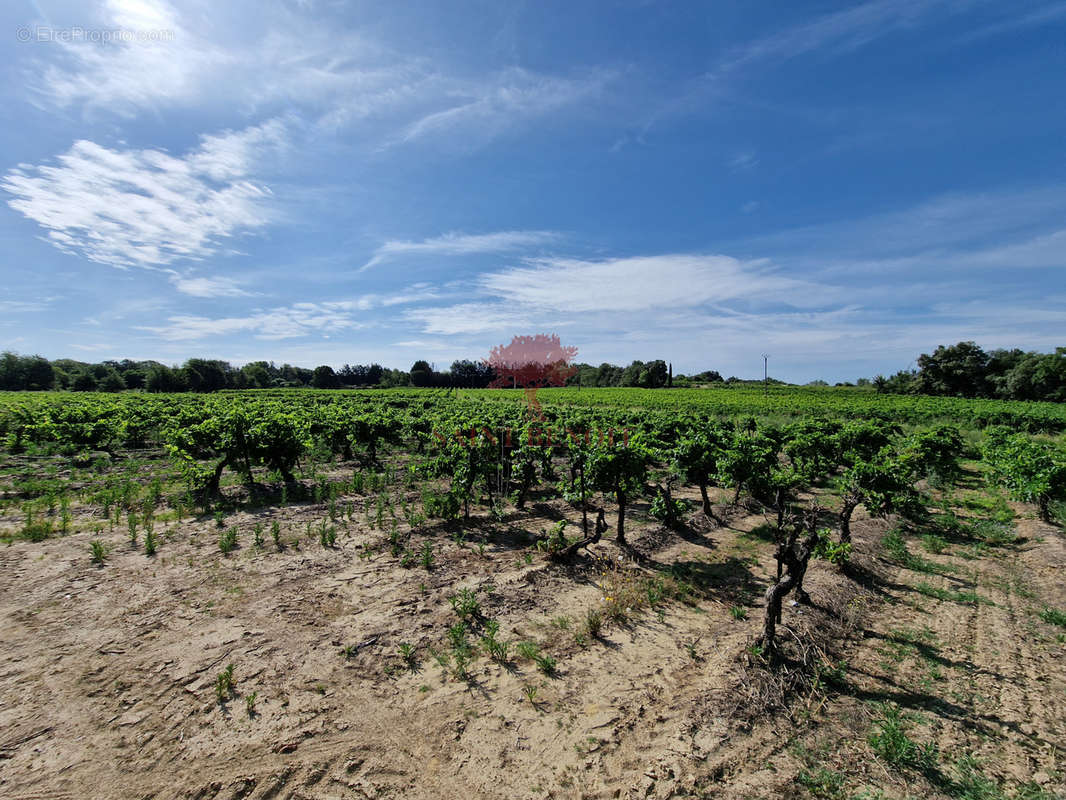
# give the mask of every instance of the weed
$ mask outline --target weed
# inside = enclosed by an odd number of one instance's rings
[[[237,546],[238,538],[238,531],[235,526],[228,529],[224,530],[219,539],[219,549],[224,553],[229,553]]]
[[[323,520],[320,527],[319,536],[320,543],[325,548],[330,549],[335,546],[336,538],[336,531],[335,527],[331,525],[327,525],[325,520]]]
[[[528,641],[522,641],[516,646],[516,650],[519,656],[528,660],[536,661],[540,655],[539,647],[536,643]]]
[[[249,717],[254,717],[256,712],[255,708],[257,696],[257,692],[253,692],[246,696],[245,700],[246,712]]]
[[[601,634],[603,625],[603,615],[599,608],[595,607],[587,609],[584,628],[587,634],[592,638],[599,638]]]
[[[535,659],[538,668],[544,675],[552,676],[556,673],[557,665],[557,660],[553,657],[549,655],[538,655]]]
[[[343,646],[341,650],[342,654],[346,660],[350,660],[358,651],[358,645],[347,645]]]
[[[407,664],[409,668],[413,668],[416,662],[417,656],[415,645],[405,642],[401,642],[398,647],[399,654],[402,660]]]
[[[224,513],[220,510],[215,512],[214,517],[216,527],[220,528],[224,527]]]
[[[453,610],[461,620],[474,619],[478,618],[481,614],[479,602],[475,591],[468,588],[463,588],[449,598],[449,601]]]
[[[973,536],[985,544],[992,547],[1003,546],[1016,543],[1019,538],[1012,523],[993,520],[981,520],[972,526]]]
[[[925,550],[932,554],[942,554],[947,548],[947,541],[942,537],[936,534],[928,533],[922,536],[922,544]]]
[[[991,601],[981,597],[974,591],[955,591],[933,586],[925,582],[920,582],[913,587],[918,593],[944,601],[976,604],[980,603],[991,604]]]
[[[92,562],[101,565],[104,563],[106,552],[106,548],[102,541],[96,540],[90,541],[91,555]]]
[[[693,660],[699,660],[699,655],[697,650],[697,646],[700,640],[700,636],[685,642],[685,647],[689,657]]]
[[[805,788],[812,797],[834,800],[845,797],[845,777],[839,773],[824,767],[820,767],[814,771],[803,770],[798,774],[796,779],[799,784]]]
[[[911,739],[907,732],[909,725],[898,707],[886,705],[879,705],[879,717],[874,720],[873,729],[868,735],[867,740],[874,753],[884,761],[894,767],[912,769],[923,772],[928,772],[934,770],[940,753],[935,743],[920,744]]]
[[[225,669],[216,676],[215,691],[217,701],[221,704],[227,700],[232,698],[236,684],[234,677],[234,666],[231,662]]]
[[[427,541],[424,544],[420,552],[419,559],[422,566],[428,571],[432,570],[435,561],[435,557],[431,543]]]
[[[742,606],[732,606],[730,609],[730,614],[734,620],[743,620],[747,619],[748,613],[747,609]]]
[[[1066,627],[1066,612],[1061,611],[1050,607],[1045,607],[1039,614],[1040,618],[1045,622],[1062,627]]]
[[[530,704],[536,707],[536,696],[538,691],[537,686],[525,685],[523,691]]]
[[[954,767],[955,776],[952,788],[952,795],[959,800],[1006,800],[1006,796],[995,781],[985,776],[980,768],[980,761],[971,755],[965,755],[956,760]]]

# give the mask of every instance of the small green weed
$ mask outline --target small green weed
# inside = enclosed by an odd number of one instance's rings
[[[231,662],[225,669],[216,676],[215,691],[217,701],[221,704],[233,697],[236,682],[234,678],[234,666]]]

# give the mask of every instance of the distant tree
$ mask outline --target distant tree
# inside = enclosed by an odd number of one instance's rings
[[[669,377],[668,365],[664,360],[658,359],[645,364],[640,376],[639,385],[646,388],[661,388],[667,385]]]
[[[379,383],[383,388],[400,387],[410,385],[410,373],[397,369],[383,369]]]
[[[75,391],[96,391],[98,387],[98,381],[91,371],[80,372],[74,379],[71,388]]]
[[[1017,362],[1003,377],[1000,394],[1011,399],[1026,400],[1040,400],[1058,402],[1066,401],[1066,348],[1061,347],[1051,354],[1028,353]]]
[[[492,367],[483,362],[475,362],[468,360],[457,360],[451,365],[450,372],[452,385],[465,388],[485,388],[495,379],[495,373]]]
[[[645,372],[645,366],[642,361],[636,360],[623,369],[618,385],[625,387],[634,387],[641,386],[641,379]]]
[[[723,382],[723,378],[719,372],[715,370],[708,370],[691,376],[691,381],[695,383],[702,383]]]
[[[233,370],[228,363],[223,361],[194,358],[187,360],[182,368],[182,372],[189,389],[195,392],[212,392],[228,388],[230,384],[229,373]]]
[[[970,340],[950,346],[939,346],[931,355],[923,354],[918,357],[917,362],[919,369],[915,384],[915,391],[919,393],[968,397],[976,397],[985,394],[988,388],[985,379],[985,371],[990,357],[977,345]]]
[[[188,385],[184,379],[183,371],[172,369],[163,365],[159,365],[149,370],[146,380],[146,391],[154,393],[183,392],[188,390]]]
[[[127,387],[123,378],[116,369],[110,369],[98,383],[98,390],[105,392],[119,392],[125,390]]]
[[[434,381],[434,373],[428,362],[424,360],[417,360],[412,366],[410,373],[410,383],[416,387],[427,387],[433,385]]]
[[[55,383],[55,372],[50,362],[42,357],[38,356],[33,356],[22,359],[23,388],[30,390],[51,390]]]
[[[327,365],[322,365],[314,368],[311,386],[317,389],[336,389],[340,387],[340,381],[332,368]]]
[[[596,371],[596,377],[593,385],[600,387],[610,387],[620,385],[621,377],[623,372],[622,368],[605,362],[600,365]]]
[[[269,388],[272,384],[272,378],[265,365],[264,362],[253,362],[246,365],[240,370],[245,377],[249,388]]]

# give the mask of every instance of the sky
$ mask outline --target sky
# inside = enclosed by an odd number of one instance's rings
[[[848,380],[912,367],[918,354],[955,341],[1047,351],[1066,342],[1066,0],[872,0],[868,2],[465,1],[328,2],[317,0],[106,0],[8,0],[0,10],[0,90],[6,121],[0,128],[0,350],[80,360],[221,358],[239,364],[262,359],[308,366],[374,362],[405,369],[422,357],[443,369],[459,358],[479,359],[517,334],[555,333],[587,363],[666,359],[678,374],[714,369],[725,375],[761,378],[764,353],[772,376],[791,381]]]

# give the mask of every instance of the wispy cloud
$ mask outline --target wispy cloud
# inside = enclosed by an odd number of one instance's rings
[[[503,253],[551,243],[559,239],[559,234],[548,231],[504,231],[485,234],[466,234],[454,232],[419,241],[408,241],[396,240],[388,241],[378,247],[369,261],[361,267],[360,272],[388,260],[404,256],[457,256],[490,253]]]
[[[222,277],[184,276],[176,275],[171,278],[172,283],[178,291],[189,296],[205,298],[240,297],[249,297],[255,294],[242,288],[238,283],[231,279]]]
[[[580,75],[553,75],[516,67],[491,70],[472,77],[429,60],[421,53],[408,54],[385,46],[376,35],[343,28],[305,10],[280,6],[256,7],[256,15],[235,28],[225,8],[201,9],[196,21],[163,0],[107,0],[99,19],[101,27],[134,32],[167,31],[165,40],[114,42],[106,46],[84,42],[60,42],[48,52],[59,57],[35,62],[26,79],[35,88],[34,101],[45,107],[81,107],[93,113],[116,113],[128,117],[169,108],[235,107],[248,113],[276,113],[281,109],[301,109],[325,131],[350,130],[374,121],[377,148],[417,141],[445,142],[467,149],[484,143],[517,125],[578,104],[600,93],[616,74],[603,68]]]
[[[517,309],[500,304],[486,303],[467,303],[442,307],[413,309],[405,313],[405,318],[420,325],[423,332],[428,334],[451,336],[463,334],[481,334],[506,331],[516,332],[528,329],[533,323],[533,316],[524,309]]]
[[[838,273],[879,272],[886,270],[918,269],[927,273],[964,268],[1033,268],[1066,266],[1066,233],[1061,222],[1066,216],[1066,187],[1049,186],[978,193],[953,193],[933,198],[905,208],[859,218],[779,231],[739,243],[737,247],[769,256],[782,263]]]
[[[175,341],[196,340],[238,334],[250,334],[258,339],[275,340],[303,337],[313,335],[327,336],[364,326],[348,313],[321,304],[309,303],[296,303],[290,306],[254,312],[249,315],[213,318],[204,316],[178,315],[168,317],[166,326],[138,326],[138,329],[154,333],[166,340]]]
[[[748,66],[781,62],[815,51],[839,53],[855,50],[875,40],[914,26],[940,15],[947,15],[960,13],[981,0],[874,0],[843,10],[822,15],[810,21],[786,28],[776,33],[736,47],[723,61],[714,72],[721,76]]]
[[[511,68],[495,75],[490,80],[459,87],[451,94],[448,107],[426,114],[405,127],[399,138],[404,142],[439,136],[459,130],[466,133],[465,146],[492,138],[513,125],[578,103],[601,92],[616,75],[611,71],[599,71],[587,77],[571,78],[542,75],[518,68]]]
[[[411,304],[439,299],[442,294],[429,284],[420,282],[412,285],[406,289],[393,293],[369,293],[352,300],[332,301],[324,303],[325,307],[343,310],[354,310],[367,311],[377,308]]]
[[[513,268],[481,276],[480,285],[484,291],[507,302],[566,312],[609,311],[632,312],[661,308],[686,307],[744,299],[800,305],[826,302],[827,288],[783,276],[764,261],[742,261],[728,256],[695,254],[666,254],[591,261],[561,258],[530,260],[530,266]]]
[[[226,239],[264,226],[273,219],[270,189],[252,179],[254,166],[285,141],[282,128],[274,121],[248,129],[203,137],[200,147],[180,158],[159,150],[110,149],[88,140],[77,141],[68,152],[57,157],[56,164],[20,165],[0,179],[0,187],[13,196],[7,204],[48,230],[47,241],[63,251],[82,255],[89,260],[118,267],[160,267],[181,259],[201,259],[221,252]]]
[[[27,313],[45,310],[50,304],[45,301],[24,301],[0,300],[0,313]]]

